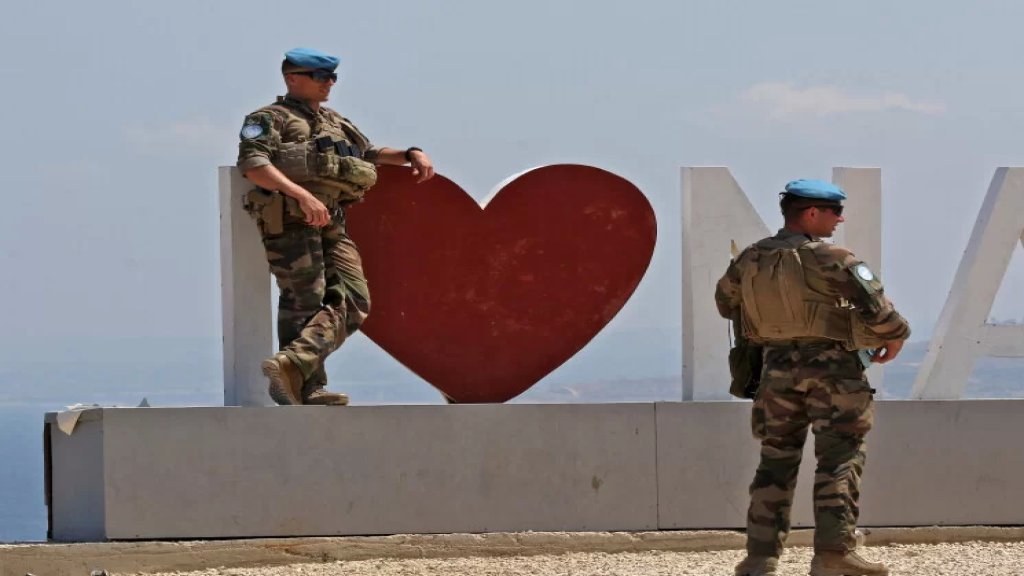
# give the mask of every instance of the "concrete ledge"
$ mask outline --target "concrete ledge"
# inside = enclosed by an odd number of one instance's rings
[[[954,401],[877,401],[875,426],[868,436],[867,460],[861,490],[861,526],[1024,525],[1024,453],[1018,441],[1024,437],[1024,400],[958,400]],[[747,490],[757,464],[759,446],[750,433],[750,404],[745,402],[657,403],[659,529],[744,528],[749,497]],[[812,493],[814,466],[813,436],[808,434],[792,514],[794,527],[813,526]]]
[[[52,539],[60,541],[135,539],[226,538],[558,530],[657,529],[654,406],[649,404],[606,404],[602,405],[512,405],[238,408],[102,409],[92,410],[70,437],[52,428]]]
[[[0,576],[23,576],[27,573],[44,574],[86,574],[96,567],[113,572],[149,573],[200,570],[219,567],[232,568],[391,558],[444,558],[553,555],[575,552],[599,552],[610,553],[655,551],[688,552],[715,550],[738,550],[744,547],[744,534],[734,531],[661,531],[649,532],[448,534],[444,535],[406,535],[367,537],[308,538],[181,542],[126,542],[67,544],[0,545]],[[1024,528],[972,527],[875,528],[867,537],[867,545],[906,544],[928,544],[979,541],[999,542],[1024,541]],[[811,530],[798,530],[791,534],[788,545],[797,547],[809,546],[813,540]]]
[[[749,433],[749,404],[737,402],[637,404],[312,407],[246,408],[99,409],[86,412],[72,436],[50,429],[52,539],[60,541],[231,538],[451,533],[742,528],[758,446]],[[861,520],[862,526],[1024,525],[1024,454],[1017,442],[1024,434],[1024,400],[971,401],[879,401],[875,429],[870,435]],[[794,506],[794,526],[809,526],[813,460],[809,441]]]

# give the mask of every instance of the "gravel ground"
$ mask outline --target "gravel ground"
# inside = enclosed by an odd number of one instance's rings
[[[734,565],[742,559],[743,551],[732,550],[707,552],[575,553],[553,556],[474,557],[450,559],[385,559],[320,563],[258,568],[226,568],[189,572],[163,573],[178,576],[419,576],[585,576],[591,575],[668,576],[731,576]],[[995,576],[1024,576],[1024,542],[967,542],[953,544],[876,546],[863,548],[863,555],[870,560],[887,562],[893,576],[930,575]],[[807,575],[812,551],[808,548],[790,548],[782,558],[779,574],[783,576]]]

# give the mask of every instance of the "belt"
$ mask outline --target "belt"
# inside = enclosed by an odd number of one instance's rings
[[[769,348],[783,349],[787,348],[804,349],[821,349],[837,347],[844,348],[844,343],[838,340],[824,339],[809,339],[805,340],[768,341],[763,344],[764,347]]]

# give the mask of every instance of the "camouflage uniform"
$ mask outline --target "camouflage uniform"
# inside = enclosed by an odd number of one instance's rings
[[[258,223],[270,267],[280,290],[278,309],[278,339],[281,350],[301,372],[304,380],[303,390],[322,388],[327,382],[324,359],[342,344],[346,337],[358,329],[370,311],[370,296],[357,247],[347,233],[345,223],[345,206],[353,198],[338,195],[336,187],[319,182],[302,182],[302,186],[323,202],[332,213],[331,223],[319,229],[306,224],[301,210],[291,197],[282,197],[277,205],[283,212],[279,226],[270,225],[265,212],[253,211]],[[362,159],[372,162],[380,151],[347,120],[325,106],[315,110],[299,100],[286,96],[246,117],[245,126],[260,126],[259,137],[241,139],[237,165],[242,172],[268,164],[277,164],[279,148],[282,143],[306,142],[322,135],[350,143],[358,150]],[[278,192],[254,191],[269,198]]]
[[[838,336],[834,339],[817,337],[764,342],[765,348],[761,383],[754,402],[751,419],[753,435],[761,441],[760,463],[750,488],[751,500],[747,521],[747,551],[752,556],[779,557],[790,528],[790,512],[802,451],[809,426],[814,432],[817,464],[814,487],[815,551],[850,552],[855,546],[855,531],[858,518],[859,485],[865,459],[864,438],[873,423],[873,390],[869,385],[856,350]],[[864,290],[851,273],[860,263],[849,250],[783,229],[771,240],[792,242],[798,249],[807,288],[823,301],[830,299],[857,315],[865,327],[882,341],[903,340],[909,336],[909,326],[879,289],[873,295]],[[720,314],[731,319],[743,307],[742,275],[737,262],[745,257],[741,254],[718,283],[715,300]]]

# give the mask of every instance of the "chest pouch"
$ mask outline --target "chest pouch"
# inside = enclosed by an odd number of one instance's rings
[[[336,181],[340,179],[339,175],[341,170],[340,163],[341,158],[335,154],[332,146],[329,152],[317,152],[315,164],[316,168],[316,176],[331,181]]]
[[[373,164],[355,156],[345,156],[339,158],[339,172],[341,179],[364,190],[371,188],[377,182],[377,171]]]
[[[299,183],[308,181],[317,175],[310,165],[311,148],[310,143],[304,142],[283,143],[279,146],[276,158],[273,164],[292,181]]]

